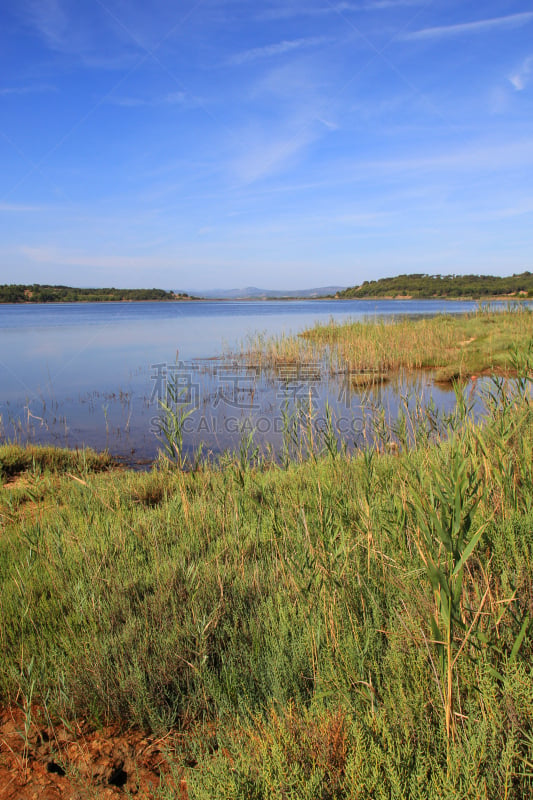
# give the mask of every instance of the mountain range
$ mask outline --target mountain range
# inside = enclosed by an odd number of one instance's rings
[[[290,298],[306,298],[310,299],[318,297],[322,297],[335,294],[344,290],[347,287],[335,286],[327,286],[318,288],[295,290],[273,290],[263,289],[256,287],[247,287],[239,289],[216,289],[204,291],[191,291],[190,295],[211,299],[237,300],[252,299],[256,300],[265,299]]]

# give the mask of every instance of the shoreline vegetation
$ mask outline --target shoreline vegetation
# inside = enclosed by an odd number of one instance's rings
[[[348,288],[334,295],[339,299],[367,299],[372,298],[397,299],[505,299],[533,297],[533,273],[526,272],[508,277],[473,275],[446,275],[406,274],[390,278],[384,278],[373,281],[364,281],[361,285]]]
[[[182,292],[153,289],[78,288],[73,287],[35,284],[31,285],[13,284],[0,285],[0,303],[112,302],[173,301],[202,300],[219,302],[300,300],[353,299],[395,299],[400,300],[427,299],[480,300],[519,300],[533,297],[533,273],[526,272],[508,277],[473,275],[442,275],[410,274],[364,282],[359,286],[350,287],[334,294],[313,294],[267,290],[263,293],[254,287],[251,296],[215,297],[210,295],[206,298]]]
[[[143,797],[254,800],[472,799],[520,800],[533,797],[533,345],[530,310],[520,309],[495,315],[491,312],[427,321],[370,323],[362,351],[352,349],[364,334],[362,326],[321,326],[299,339],[264,343],[264,359],[309,357],[308,348],[325,348],[334,367],[337,349],[355,364],[381,369],[383,360],[423,362],[423,345],[442,350],[442,368],[485,363],[488,375],[481,420],[458,388],[454,413],[412,415],[407,406],[389,429],[378,418],[372,448],[350,454],[325,430],[319,437],[287,430],[292,457],[279,463],[261,456],[248,439],[219,465],[200,464],[186,473],[162,457],[147,474],[113,469],[104,455],[8,445],[0,446],[0,701],[20,743],[0,756],[30,778],[37,765],[55,779],[98,791],[118,785]],[[124,751],[109,747],[109,764],[91,769],[89,737],[110,725],[123,736]],[[150,784],[141,785],[149,752],[156,748]],[[257,341],[247,354],[260,357]]]
[[[198,299],[190,296],[184,292],[175,292],[158,289],[126,289],[104,288],[78,288],[35,284],[31,285],[0,285],[0,303],[29,304],[63,303],[80,302],[134,302],[157,301],[182,301]]]
[[[287,366],[322,365],[332,373],[346,373],[362,385],[366,376],[370,384],[376,377],[383,381],[401,371],[432,371],[436,382],[448,382],[486,375],[512,376],[515,370],[512,359],[514,349],[526,347],[533,333],[533,309],[517,302],[506,310],[496,310],[485,304],[476,311],[450,315],[446,314],[416,318],[400,316],[394,318],[338,323],[332,319],[329,323],[316,325],[297,336],[257,337],[244,344],[240,356],[246,364],[276,369]]]

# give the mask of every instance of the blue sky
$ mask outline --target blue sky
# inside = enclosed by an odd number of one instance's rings
[[[19,0],[3,4],[0,38],[0,283],[62,283],[79,286],[157,287],[194,290],[252,285],[285,289],[350,284],[404,272],[509,274],[533,269],[533,3],[518,0],[256,0]]]

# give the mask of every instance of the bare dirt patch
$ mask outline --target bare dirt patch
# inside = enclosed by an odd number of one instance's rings
[[[110,726],[93,732],[82,725],[71,726],[46,724],[38,709],[32,710],[31,723],[21,709],[7,708],[0,713],[0,800],[115,800],[121,797],[133,796],[142,800],[153,798],[163,778],[167,786],[174,786],[176,800],[187,800],[187,786],[182,774],[171,775],[168,764],[167,753],[174,749],[171,737],[159,738],[145,734],[137,729],[122,733],[117,726]]]

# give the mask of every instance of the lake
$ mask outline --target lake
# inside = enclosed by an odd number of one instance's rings
[[[364,404],[381,404],[393,413],[405,394],[414,390],[422,397],[433,396],[440,408],[452,408],[455,395],[433,388],[422,375],[415,387],[402,383],[375,388],[371,398],[352,392],[341,380],[315,374],[267,377],[244,371],[238,363],[220,357],[239,350],[249,337],[256,335],[294,334],[319,322],[368,319],[408,314],[461,313],[478,307],[476,302],[425,300],[305,300],[297,301],[175,302],[0,305],[0,435],[3,441],[49,443],[59,446],[104,448],[133,467],[153,460],[161,446],[158,438],[160,405],[170,379],[180,388],[180,409],[193,411],[184,422],[184,447],[191,454],[202,443],[205,453],[217,454],[237,447],[252,432],[259,447],[279,449],[290,414],[307,407],[310,416],[323,421],[326,399],[332,409],[340,437],[355,447],[365,433]]]

